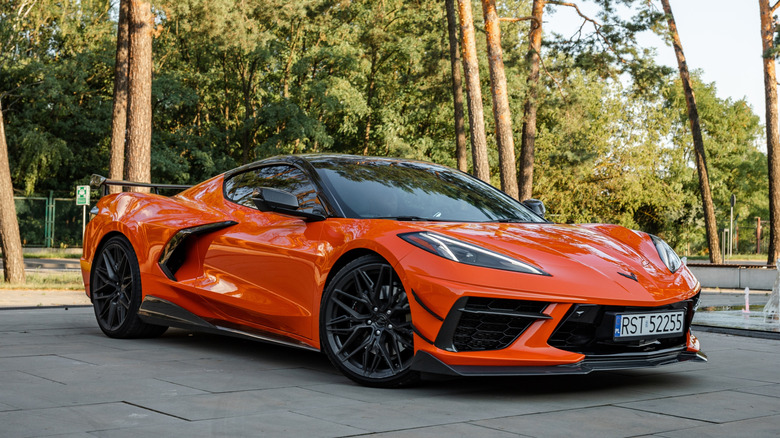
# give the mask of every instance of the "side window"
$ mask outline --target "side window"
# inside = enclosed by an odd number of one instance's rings
[[[234,176],[225,182],[225,192],[228,199],[234,202],[252,208],[256,208],[251,198],[256,195],[261,187],[267,187],[290,192],[296,196],[301,210],[311,212],[320,212],[324,210],[317,196],[315,187],[301,170],[293,166],[285,165],[273,165],[251,170]]]

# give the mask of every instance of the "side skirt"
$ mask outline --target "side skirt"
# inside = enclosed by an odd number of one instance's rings
[[[209,322],[173,303],[154,296],[146,296],[143,301],[138,311],[138,315],[145,323],[174,327],[208,333],[231,336],[250,340],[267,342],[314,351],[319,350],[297,340],[285,337],[274,333],[257,330],[248,331],[234,328],[226,327]]]

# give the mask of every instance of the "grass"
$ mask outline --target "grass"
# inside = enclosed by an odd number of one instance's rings
[[[81,257],[81,253],[70,253],[63,251],[59,251],[55,249],[53,250],[44,252],[28,253],[24,253],[24,258],[35,259],[77,259]]]
[[[24,289],[47,290],[80,290],[84,288],[82,277],[80,272],[37,272],[26,274],[26,284],[21,284],[5,283],[0,276],[0,289]]]

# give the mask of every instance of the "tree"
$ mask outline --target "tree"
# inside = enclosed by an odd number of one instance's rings
[[[463,62],[463,68],[466,79],[470,134],[473,162],[473,172],[476,177],[486,182],[490,182],[489,168],[484,123],[481,88],[477,55],[471,3],[471,0],[458,0],[462,40]]]
[[[685,93],[691,131],[693,138],[696,165],[699,179],[700,194],[705,216],[705,225],[710,259],[711,263],[722,263],[717,227],[710,185],[705,151],[698,111],[689,73],[683,50],[670,5],[668,0],[661,0],[668,22],[668,26],[677,59],[680,76]]]
[[[4,278],[6,282],[20,284],[25,283],[24,263],[19,229],[14,201],[10,170],[2,110],[2,96],[0,96],[0,204],[4,206],[0,211],[0,247],[2,251],[4,267]]]
[[[495,122],[499,155],[500,177],[502,190],[514,198],[519,199],[515,155],[515,151],[509,103],[501,44],[501,39],[499,19],[496,9],[495,0],[482,0],[483,13],[487,37],[487,44],[488,62],[490,74],[494,118]]]
[[[3,207],[0,211],[0,248],[2,252],[4,267],[4,278],[6,282],[21,284],[25,283],[24,261],[15,203],[13,197],[13,189],[3,113],[2,101],[6,95],[0,87],[0,203]],[[18,4],[3,5],[0,10],[0,37],[0,72],[4,71],[6,66],[15,64],[18,60],[13,58],[25,49],[25,40],[23,33],[29,29],[29,24],[25,20],[35,5],[34,1],[23,1]],[[32,31],[30,37],[35,35]]]
[[[154,29],[154,17],[149,3],[141,0],[130,0],[129,10],[130,22],[130,33],[128,91],[126,174],[128,180],[140,182],[150,182],[151,174],[152,94],[152,33]]]
[[[777,84],[775,60],[777,53],[774,38],[777,24],[774,15],[780,3],[776,3],[770,7],[769,0],[759,0],[761,23],[761,35],[763,55],[764,86],[765,90],[767,159],[768,163],[770,235],[767,264],[774,265],[780,256],[780,135],[778,131],[778,107]]]
[[[545,0],[534,0],[532,7],[532,17],[529,35],[529,45],[526,57],[526,63],[528,64],[527,91],[524,106],[524,111],[521,146],[519,198],[522,200],[532,198],[533,192],[534,152],[536,133],[538,88],[540,65],[540,56],[542,33],[542,22]]]
[[[124,178],[124,169],[127,123],[129,48],[130,41],[129,34],[129,0],[120,0],[116,49],[115,73],[113,101],[109,178],[120,180]],[[110,186],[111,193],[119,192],[122,188],[118,186]]]
[[[446,0],[445,4],[448,27],[449,46],[452,81],[452,86],[454,113],[456,141],[456,156],[458,169],[464,172],[468,171],[467,152],[467,147],[465,133],[463,103],[462,80],[460,71],[461,63],[459,52],[459,48],[457,26],[457,18],[455,14],[454,0]]]

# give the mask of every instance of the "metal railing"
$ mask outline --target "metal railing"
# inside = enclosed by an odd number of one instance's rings
[[[51,248],[78,247],[82,245],[83,207],[76,205],[75,198],[64,198],[54,197],[54,193],[50,192],[48,197],[14,197],[22,243],[23,247],[40,247]]]

